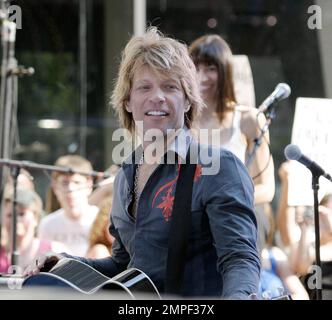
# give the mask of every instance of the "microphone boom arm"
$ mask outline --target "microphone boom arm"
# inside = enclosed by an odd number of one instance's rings
[[[12,226],[12,246],[11,261],[11,265],[16,266],[18,263],[19,254],[17,248],[16,232],[17,218],[17,181],[21,168],[36,169],[59,172],[67,174],[78,174],[88,176],[95,178],[101,178],[105,179],[111,176],[108,172],[99,172],[93,171],[89,172],[79,171],[68,167],[64,167],[47,165],[38,164],[33,162],[27,161],[21,161],[4,159],[0,159],[0,166],[8,166],[11,170],[11,174],[13,178],[13,192],[14,190],[13,199],[13,203]]]
[[[28,161],[21,161],[5,159],[0,159],[0,166],[5,165],[11,167],[15,167],[32,169],[36,169],[50,171],[54,171],[67,174],[78,174],[83,175],[90,176],[94,178],[101,178],[105,179],[110,177],[111,176],[108,172],[104,172],[90,171],[90,172],[75,170],[71,168],[67,167],[64,167],[48,165],[40,164]]]
[[[266,115],[266,121],[264,125],[260,130],[260,132],[259,136],[254,139],[254,144],[253,149],[248,156],[248,157],[245,164],[248,169],[252,163],[254,159],[254,157],[259,146],[261,145],[263,137],[268,130],[270,125],[271,125],[272,121],[275,117],[276,113],[275,112],[275,106],[276,102],[274,102],[272,108],[270,108]]]

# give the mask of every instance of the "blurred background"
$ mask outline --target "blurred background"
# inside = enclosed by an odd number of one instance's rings
[[[15,47],[18,63],[36,69],[33,76],[20,78],[18,82],[17,129],[12,159],[28,160],[44,164],[52,164],[62,154],[77,153],[87,158],[93,163],[95,170],[102,171],[112,164],[112,133],[118,126],[115,114],[107,104],[123,47],[132,34],[138,34],[148,25],[158,26],[161,31],[188,44],[198,36],[209,33],[218,33],[227,40],[235,55],[248,55],[253,78],[256,107],[274,90],[279,81],[288,83],[292,90],[291,96],[279,103],[276,117],[270,127],[271,145],[276,171],[284,158],[283,149],[290,142],[295,102],[298,97],[332,98],[332,60],[328,58],[332,53],[331,42],[329,36],[332,32],[332,1],[285,0],[85,0],[12,0],[9,5],[18,5],[22,12],[22,28],[17,30]],[[313,14],[307,11],[311,5],[319,5],[323,16],[321,28],[310,28],[308,21]],[[43,172],[33,171],[39,193],[44,197],[49,180]]]

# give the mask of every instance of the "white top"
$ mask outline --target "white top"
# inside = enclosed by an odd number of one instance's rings
[[[41,219],[38,230],[38,234],[41,239],[46,239],[60,242],[66,245],[70,252],[67,253],[84,257],[87,251],[90,231],[92,225],[99,211],[98,207],[94,206],[89,206],[89,210],[84,213],[82,217],[76,220],[70,218],[66,216],[64,210],[60,209],[48,215]]]
[[[228,135],[228,137],[229,137],[227,141],[221,141],[221,146],[235,154],[243,163],[245,163],[245,159],[247,146],[247,143],[241,131],[241,115],[242,115],[241,111],[236,108],[234,110],[233,116],[232,127],[226,130],[230,130],[230,135]],[[225,137],[227,137],[227,136],[226,134]]]
[[[234,154],[245,164],[245,159],[247,147],[247,142],[245,137],[241,130],[241,118],[242,114],[241,110],[235,107],[233,112],[232,123],[230,127],[226,128],[219,124],[219,120],[215,125],[219,128],[208,129],[208,135],[200,135],[200,142],[204,144],[210,144],[216,147],[222,147],[230,151]]]

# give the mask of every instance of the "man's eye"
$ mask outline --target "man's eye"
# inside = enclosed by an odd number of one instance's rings
[[[168,84],[170,85],[166,85],[167,90],[168,89],[172,89],[171,90],[177,89],[177,86],[176,85]]]
[[[73,184],[79,185],[84,183],[84,181],[72,181]]]
[[[143,86],[139,86],[138,89],[139,90],[147,90],[151,87],[147,85],[141,85]]]

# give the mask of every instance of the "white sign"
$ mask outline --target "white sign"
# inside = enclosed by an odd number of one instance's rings
[[[296,145],[300,148],[302,153],[317,163],[328,173],[332,173],[332,99],[304,98],[297,98],[292,133],[292,144]],[[288,204],[292,206],[299,205],[304,205],[313,206],[313,201],[312,178],[311,172],[303,165],[296,161],[292,161],[289,172]],[[320,177],[319,182],[320,188],[318,192],[319,200],[327,193],[332,191],[332,183],[328,181],[324,178]]]
[[[256,108],[255,101],[255,95],[253,78],[249,60],[246,55],[233,55],[233,73],[234,89],[237,102],[240,104]]]

